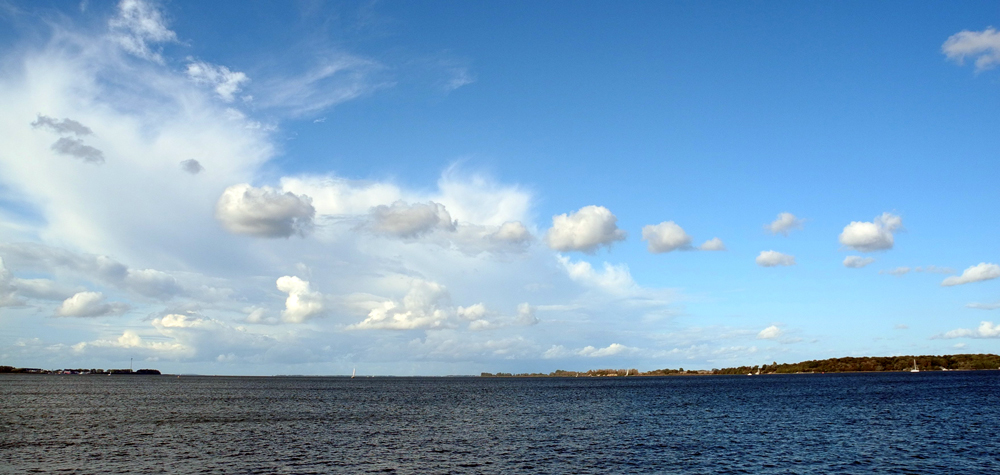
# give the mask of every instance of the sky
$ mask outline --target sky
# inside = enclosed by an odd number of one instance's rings
[[[0,365],[53,368],[149,367],[176,374],[441,375],[617,368],[714,368],[850,356],[991,353],[1000,351],[1000,191],[1000,30],[1000,9],[994,1],[901,4],[894,2],[212,2],[125,0],[118,2],[0,2]]]

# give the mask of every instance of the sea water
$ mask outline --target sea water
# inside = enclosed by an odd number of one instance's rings
[[[947,474],[1000,473],[1000,371],[954,372],[604,378],[391,378],[0,375],[0,472],[5,473],[508,473],[778,473],[857,474],[880,473]]]

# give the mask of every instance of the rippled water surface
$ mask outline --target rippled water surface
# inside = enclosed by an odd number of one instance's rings
[[[626,378],[518,379],[439,378],[284,378],[119,376],[0,375],[0,473],[366,473],[819,473],[828,474],[911,473],[915,474],[1000,473],[1000,371],[973,372]]]

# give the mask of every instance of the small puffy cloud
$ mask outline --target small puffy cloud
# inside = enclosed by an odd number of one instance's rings
[[[642,228],[642,239],[648,242],[647,248],[650,253],[665,253],[680,249],[684,250],[691,249],[691,244],[692,238],[678,225],[672,221],[668,221],[653,225],[647,225]]]
[[[127,52],[141,58],[160,63],[164,62],[158,50],[154,51],[149,45],[158,43],[177,42],[176,33],[168,29],[161,13],[154,5],[149,2],[141,0],[122,0],[118,7],[118,14],[109,21],[110,37]]]
[[[435,282],[416,280],[411,285],[410,289],[402,301],[390,300],[382,302],[376,307],[371,309],[366,319],[356,324],[349,326],[348,329],[387,329],[400,330],[445,328],[453,326],[449,321],[453,311],[449,304],[450,296],[446,288],[442,285]],[[463,309],[466,318],[476,316],[480,312],[486,313],[485,307],[480,308],[475,306]]]
[[[65,137],[60,137],[51,147],[52,150],[58,153],[78,158],[83,160],[88,163],[102,164],[105,160],[102,151],[93,147],[84,144],[82,140]]]
[[[871,222],[852,222],[845,227],[839,237],[840,244],[861,252],[871,252],[891,249],[895,243],[893,233],[902,227],[902,221],[900,216],[885,212]]]
[[[964,30],[949,37],[942,46],[942,51],[947,57],[961,65],[967,57],[974,57],[977,72],[993,68],[1000,63],[1000,32],[991,27],[981,31],[972,31]]]
[[[243,72],[233,71],[224,66],[197,61],[193,61],[188,64],[186,72],[189,78],[197,83],[207,85],[213,88],[217,95],[225,102],[233,102],[235,94],[241,90],[241,85],[251,80]]]
[[[722,251],[727,249],[721,239],[715,237],[705,242],[697,248],[700,250],[705,251]]]
[[[870,257],[852,256],[846,256],[843,262],[843,265],[848,268],[862,268],[874,262],[876,260]]]
[[[444,206],[435,202],[408,204],[402,200],[394,202],[391,206],[381,205],[373,207],[369,212],[368,221],[369,228],[378,233],[403,238],[414,238],[438,229],[453,232],[456,228],[456,224]]]
[[[970,303],[965,306],[968,308],[984,310],[991,310],[1000,309],[1000,302],[988,303],[980,303],[976,302],[974,303]]]
[[[775,325],[772,325],[760,331],[757,335],[756,339],[776,339],[782,336],[783,332],[780,328]]]
[[[783,212],[778,215],[776,219],[769,224],[764,226],[766,230],[773,234],[780,234],[787,236],[792,230],[801,229],[802,227],[803,220],[795,216],[791,213]]]
[[[597,288],[613,294],[626,294],[635,291],[638,287],[631,275],[627,265],[615,265],[605,262],[603,272],[597,272],[590,263],[585,261],[573,262],[566,256],[558,256],[559,261],[564,267],[571,280],[590,287]]]
[[[285,304],[285,309],[282,313],[282,320],[291,323],[301,323],[312,317],[322,314],[324,307],[322,293],[310,290],[310,283],[295,276],[284,276],[276,280],[277,289],[288,294]]]
[[[593,254],[601,245],[609,247],[615,242],[625,240],[627,235],[625,231],[618,229],[616,216],[605,207],[592,205],[584,207],[573,213],[553,216],[553,224],[546,236],[546,241],[550,248],[559,251],[580,251]]]
[[[93,134],[92,130],[88,127],[74,120],[67,118],[61,120],[39,114],[36,120],[30,124],[35,128],[46,128],[60,134],[73,134],[79,137]]]
[[[1000,338],[1000,325],[996,325],[988,321],[982,321],[977,329],[957,329],[949,331],[942,335],[941,338],[949,339],[956,338]]]
[[[768,251],[762,251],[755,260],[758,265],[764,267],[787,266],[795,265],[796,263],[794,256],[788,255],[776,251],[770,250]]]
[[[128,305],[118,302],[106,302],[102,293],[98,292],[80,292],[67,299],[57,308],[56,313],[59,316],[70,317],[97,317],[111,315],[120,315],[129,309]]]
[[[889,270],[879,270],[879,274],[891,275],[896,276],[901,276],[911,272],[912,269],[910,267],[902,266]]]
[[[1000,276],[1000,265],[989,263],[982,263],[968,268],[959,276],[952,276],[948,277],[941,282],[941,286],[951,286],[964,284],[994,279]]]
[[[308,196],[296,195],[290,192],[282,193],[269,187],[255,188],[245,183],[228,187],[218,200],[216,208],[216,217],[228,231],[239,234],[245,234],[268,238],[289,237],[294,234],[303,236],[312,229],[315,211]]]
[[[200,164],[199,160],[191,159],[180,162],[181,169],[186,172],[195,175],[203,171],[204,167]]]

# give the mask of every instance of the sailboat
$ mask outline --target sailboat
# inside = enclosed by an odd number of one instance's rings
[[[918,373],[919,371],[915,358],[914,361],[914,365],[913,369],[910,370],[911,373]]]
[[[352,372],[351,379],[355,378],[356,372],[356,367],[355,367]]]

